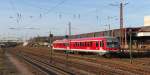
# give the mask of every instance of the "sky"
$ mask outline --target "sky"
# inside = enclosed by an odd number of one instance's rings
[[[37,36],[48,36],[48,35],[50,31],[55,35],[64,35],[68,33],[68,26],[69,22],[71,23],[72,33],[73,35],[77,34],[93,32],[100,31],[108,30],[108,24],[110,24],[111,28],[111,29],[115,29],[119,28],[119,4],[121,0],[1,0],[0,5],[0,34],[1,38],[4,37],[10,37],[29,38]],[[124,23],[125,27],[138,27],[143,26],[144,16],[150,15],[150,10],[149,4],[150,6],[150,0],[126,0],[123,2],[128,4],[124,6]],[[108,17],[112,17],[110,18],[108,20]]]

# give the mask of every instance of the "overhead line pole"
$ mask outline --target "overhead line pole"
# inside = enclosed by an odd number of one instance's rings
[[[71,22],[69,22],[68,25],[69,34],[67,35],[69,35],[67,39],[68,39],[68,47],[70,48],[66,48],[70,50],[67,50],[66,53],[66,62],[67,60],[66,65],[67,67],[68,65],[69,60],[68,62],[69,54],[71,47],[71,43],[70,45],[71,41],[70,38],[71,40]]]
[[[123,48],[123,40],[124,36],[123,33],[124,35],[123,26],[123,0],[120,4],[120,40],[121,48]]]
[[[129,30],[130,38],[130,48],[129,46],[130,52],[130,61],[131,65],[133,61],[132,50],[132,29]]]
[[[110,21],[111,17],[109,15],[108,18],[108,26],[109,32],[108,30],[109,34],[108,36],[111,36],[110,24],[111,26]]]
[[[125,49],[127,43],[126,32],[126,28],[124,28],[124,12],[123,14],[124,10],[124,5],[125,5],[129,4],[127,3],[124,4],[124,1],[126,0],[121,0],[120,5],[120,40],[121,48],[124,49]]]

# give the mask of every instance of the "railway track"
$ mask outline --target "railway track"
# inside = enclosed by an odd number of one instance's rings
[[[71,65],[66,63],[66,60],[63,60],[56,58],[54,59],[53,60],[53,65],[54,65],[62,69],[67,71],[68,72],[72,72],[72,74],[79,75],[90,75],[88,74],[92,75],[96,75],[93,73],[91,73],[84,70],[82,70],[79,68],[71,67]],[[52,64],[50,63],[50,59],[47,57],[48,58],[44,57],[46,58],[40,57],[37,55],[25,53],[26,56],[29,56],[33,58],[41,61],[48,64]]]
[[[81,75],[79,74],[78,74],[80,70],[85,72],[86,71],[92,74],[89,75],[95,74],[98,75],[148,75],[150,74],[150,70],[146,67],[143,67],[139,65],[134,65],[134,64],[132,65],[126,62],[127,61],[122,61],[118,59],[116,60],[117,59],[113,60],[110,60],[105,58],[101,58],[94,56],[90,57],[84,56],[86,57],[79,55],[75,55],[69,54],[68,60],[66,60],[66,54],[58,53],[54,52],[56,53],[53,53],[53,59],[52,61],[57,64],[54,65],[58,65],[64,68],[66,68],[65,65],[67,61],[68,63],[69,69],[73,69],[71,70],[67,70],[70,72],[77,70],[78,70],[78,71],[74,72],[74,74],[76,74]],[[43,51],[43,54],[42,51],[38,50],[39,51],[35,53],[30,50],[27,51],[25,50],[22,52],[26,54],[26,55],[31,57],[49,64],[49,54]],[[141,60],[140,62],[138,59],[139,63],[143,63],[144,61]],[[148,59],[142,59],[144,60],[148,63],[150,63],[150,62],[146,61]],[[85,74],[84,72],[84,75],[86,75],[89,73]]]
[[[108,59],[103,58],[99,59],[96,57],[92,58],[94,57],[88,58],[90,57],[83,57],[75,55],[74,57],[74,55],[70,55],[70,58],[73,58],[83,60],[90,62],[92,62],[96,64],[99,63],[101,63],[101,65],[106,65],[111,68],[119,71],[119,70],[123,72],[136,74],[145,75],[145,74],[148,75],[150,74],[150,70],[146,67],[145,69],[143,66],[137,65],[139,66],[135,65],[134,66],[129,63],[124,62],[116,60],[112,61],[111,61]],[[145,62],[149,62],[150,63],[149,61],[146,61],[147,59],[145,61]]]
[[[86,71],[88,71],[88,72],[97,74],[102,73],[108,75],[119,75],[124,74],[133,75],[137,75],[141,73],[132,72],[127,70],[126,70],[121,67],[122,68],[114,67],[110,66],[110,63],[106,65],[102,64],[102,61],[101,64],[95,63],[93,63],[93,60],[89,62],[88,62],[82,61],[86,59],[84,57],[84,59],[80,57],[80,61],[79,58],[79,56],[76,56],[74,58],[76,57],[77,58],[78,57],[78,59],[73,59],[69,59],[69,65],[67,66],[72,67],[83,69]],[[61,61],[66,61],[65,57],[63,56],[59,56],[55,54],[53,61],[58,62],[56,63],[66,64],[63,62]],[[46,59],[42,57],[40,58],[38,59]],[[44,62],[48,62],[48,59],[44,61]],[[37,55],[31,54],[32,55],[36,56]],[[71,57],[72,56],[73,57],[73,55],[69,56]],[[95,70],[96,67],[97,70]],[[37,57],[39,57],[38,55]],[[87,59],[85,60],[87,61]]]
[[[20,59],[21,58],[26,62],[38,69],[43,73],[46,75],[75,75],[73,73],[66,71],[63,69],[57,67],[51,64],[44,62],[41,61],[37,59],[31,57],[23,54],[21,54],[23,53],[19,54]]]
[[[109,72],[110,71],[114,72],[115,69],[116,74],[118,72],[128,74],[126,73],[130,74],[134,75],[134,74],[138,75],[139,73],[139,75],[143,74],[141,75],[146,74],[148,75],[150,72],[150,70],[146,68],[143,69],[141,66],[134,65],[134,66],[129,63],[124,62],[115,60],[113,61],[109,61],[111,60],[104,58],[102,58],[98,59],[100,58],[96,56],[88,57],[82,57],[79,55],[73,55],[69,54],[69,59],[76,60],[71,62],[77,62],[77,59],[79,61],[83,60],[89,62],[101,65],[108,65],[106,67],[109,68]],[[57,57],[60,58],[59,60],[63,58],[65,58],[65,54],[56,53],[55,56],[59,56]],[[89,64],[86,65],[84,64],[81,65],[88,66]],[[103,67],[104,69],[105,67],[105,66]],[[108,70],[107,68],[107,73],[108,71]]]

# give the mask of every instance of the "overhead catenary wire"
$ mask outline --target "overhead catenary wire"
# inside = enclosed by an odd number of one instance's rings
[[[65,3],[67,0],[64,0],[60,2],[50,9],[46,12],[43,14],[49,14],[47,13],[51,12],[61,5]]]
[[[60,2],[51,8],[50,9],[44,8],[41,7],[34,4],[32,4],[24,0],[23,0],[25,4],[26,4],[32,7],[40,9],[44,11],[43,13],[40,13],[40,17],[36,18],[39,19],[43,18],[46,14],[47,14],[51,12],[59,13],[58,14],[58,18],[61,19],[62,19],[62,18],[64,14],[69,15],[70,14],[73,19],[79,19],[84,16],[87,15],[85,16],[89,15],[89,13],[95,12],[95,10],[93,11],[94,10],[90,11],[89,11],[85,13],[76,13],[64,12],[60,11],[62,12],[56,11],[58,12],[53,11],[56,10],[57,7],[65,3],[67,0],[64,0]],[[97,20],[99,16],[96,16],[96,18]]]
[[[64,0],[57,4],[51,8],[50,9],[46,8],[43,8],[34,4],[29,3],[24,0],[23,0],[25,4],[26,4],[32,7],[40,9],[45,12],[39,14],[42,14],[42,17],[47,14],[51,12],[59,13],[58,14],[59,19],[61,19],[64,13],[65,14],[69,15],[69,14],[73,16],[74,19],[76,15],[76,18],[80,19],[82,17],[80,16],[86,15],[86,16],[90,14],[88,13],[93,13],[94,11],[94,14],[96,10],[85,11],[87,12],[85,13],[78,13],[80,12],[76,13],[64,12],[60,11],[62,12],[58,11],[55,12],[54,10],[59,6],[65,3],[67,0]],[[99,10],[100,10],[100,9],[99,8]]]
[[[45,15],[51,13],[49,12],[53,12],[57,11],[57,9],[60,5],[64,4],[67,0],[62,0],[64,1],[57,2],[59,3],[50,8],[49,9],[40,7],[40,6],[33,5],[33,7],[34,7],[44,10],[42,14],[41,12],[39,15],[39,17],[37,17],[37,19],[33,18],[36,20],[32,21],[30,21],[32,22],[27,24],[31,24],[34,23],[34,22],[39,20],[45,16],[47,16]],[[94,12],[95,13],[97,11],[93,10],[95,11],[90,10],[89,12],[83,13],[78,13],[80,14],[76,13],[69,13],[72,15],[70,16],[74,18],[72,19],[79,19],[83,17],[81,16],[88,14],[89,16],[89,13],[93,13]],[[63,14],[69,14],[65,12],[61,12],[61,14],[60,12],[58,16],[60,20],[63,16]],[[96,18],[98,22],[99,18],[98,11],[96,17]],[[22,15],[21,14],[21,16],[22,16]],[[94,15],[94,17],[95,17],[95,16]]]
[[[55,9],[56,11],[56,7],[57,8],[61,5],[65,3],[67,0],[62,0],[64,1],[61,1],[54,6],[49,9],[41,8],[39,8],[45,10],[45,12],[41,13],[40,12],[40,17],[37,18],[33,21],[38,21],[39,20],[43,17],[47,15],[45,14],[49,14],[49,13],[54,11]],[[32,21],[27,24],[32,24],[34,22]],[[36,5],[35,7],[37,7]]]
[[[19,10],[15,5],[15,4],[13,0],[9,0],[10,5],[11,5],[12,9],[15,13],[16,15],[16,22],[19,23],[22,17],[22,15]]]

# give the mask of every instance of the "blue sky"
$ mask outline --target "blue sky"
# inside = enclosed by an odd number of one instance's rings
[[[0,5],[0,10],[1,8],[0,15],[0,36],[11,36],[24,37],[24,38],[37,36],[39,35],[44,36],[48,35],[49,31],[51,31],[56,35],[64,35],[68,32],[67,27],[68,22],[70,21],[72,25],[72,34],[77,34],[91,32],[107,30],[109,28],[105,25],[110,23],[112,29],[119,28],[119,4],[120,0],[1,0]],[[124,7],[125,23],[126,27],[132,27],[143,26],[143,17],[147,15],[150,15],[150,10],[149,4],[150,6],[150,1],[148,0],[126,0],[125,2],[130,3]],[[109,20],[108,21],[108,16],[114,17]],[[21,18],[17,16],[18,13],[21,14]],[[110,4],[114,4],[117,6],[110,6]],[[15,29],[9,29],[11,28],[17,28]],[[32,29],[27,29],[29,28],[34,28]]]

